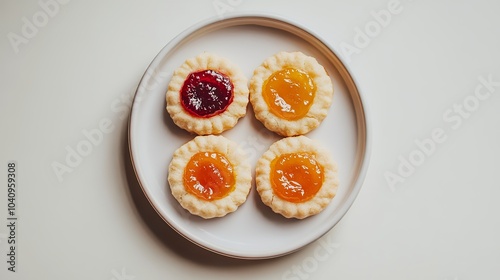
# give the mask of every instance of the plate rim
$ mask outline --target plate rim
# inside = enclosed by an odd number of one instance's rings
[[[320,36],[308,28],[297,22],[274,13],[260,12],[234,12],[224,16],[215,16],[198,22],[185,29],[168,42],[157,54],[149,64],[139,82],[135,92],[128,120],[128,145],[130,157],[135,176],[143,192],[149,203],[162,220],[171,228],[180,235],[194,244],[209,251],[225,256],[238,259],[270,259],[286,255],[297,251],[319,239],[335,227],[345,215],[353,204],[359,193],[366,177],[370,161],[371,153],[371,126],[368,119],[368,109],[360,85],[349,66],[345,62],[343,58],[338,55],[338,51]],[[217,30],[232,26],[247,25],[255,25],[269,27],[291,33],[305,40],[301,35],[292,32],[275,26],[262,24],[262,22],[274,22],[307,33],[330,51],[345,69],[345,73],[351,80],[357,94],[358,101],[361,112],[357,111],[354,102],[351,90],[347,90],[353,103],[356,123],[358,127],[357,133],[358,133],[357,153],[360,153],[359,148],[362,148],[362,156],[352,190],[345,200],[345,203],[338,208],[339,218],[329,226],[327,230],[314,237],[310,240],[293,249],[274,254],[256,254],[252,255],[238,254],[226,252],[212,248],[195,240],[175,227],[159,210],[157,205],[153,201],[151,197],[152,195],[143,184],[142,176],[140,174],[140,169],[136,163],[133,146],[134,141],[132,136],[133,132],[134,112],[135,105],[140,99],[140,92],[141,86],[148,77],[148,72],[153,71],[165,56],[178,45],[201,29],[209,27],[215,24],[223,24],[225,21],[228,26],[216,26],[213,30]],[[261,24],[248,22],[244,23],[245,19],[251,21],[252,19],[260,21]],[[341,70],[334,66],[342,76]],[[360,135],[364,135],[364,139],[360,139]],[[347,87],[348,87],[344,77],[342,77]],[[360,122],[364,127],[359,127]]]

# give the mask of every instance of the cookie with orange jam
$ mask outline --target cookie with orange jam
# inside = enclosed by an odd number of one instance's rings
[[[287,218],[293,218],[302,219],[320,213],[331,201],[336,194],[338,183],[337,166],[328,155],[329,153],[323,149],[314,141],[304,136],[285,138],[274,143],[262,156],[257,162],[256,171],[256,186],[263,203],[270,207],[273,211],[282,215]]]
[[[175,70],[166,94],[167,111],[176,125],[188,131],[199,135],[218,134],[235,126],[238,120],[246,114],[249,92],[247,84],[247,79],[242,73],[240,69],[233,64],[229,60],[210,53],[203,53],[195,57],[186,60],[179,68]]]
[[[333,86],[330,78],[323,67],[315,59],[300,52],[280,52],[264,61],[254,72],[253,76],[250,80],[250,99],[257,119],[263,123],[266,128],[283,136],[293,136],[305,134],[318,126],[327,115],[333,99]]]
[[[184,208],[191,213],[202,217],[206,219],[223,216],[234,211],[245,202],[251,188],[252,179],[251,174],[251,169],[242,152],[235,143],[222,136],[198,136],[175,151],[169,167],[168,180],[172,194],[180,204]]]

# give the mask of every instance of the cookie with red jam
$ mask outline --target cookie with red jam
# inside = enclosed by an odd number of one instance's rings
[[[218,134],[235,126],[238,120],[246,114],[249,92],[246,78],[238,67],[225,58],[209,53],[203,53],[187,60],[174,72],[166,94],[167,111],[176,125],[188,131],[199,135]]]

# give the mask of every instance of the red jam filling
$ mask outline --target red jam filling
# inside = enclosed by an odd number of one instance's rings
[[[186,79],[180,92],[181,102],[185,110],[195,117],[208,118],[224,112],[233,100],[233,95],[234,87],[228,76],[214,70],[204,70],[191,73]]]

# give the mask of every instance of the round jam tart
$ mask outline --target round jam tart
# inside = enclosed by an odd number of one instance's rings
[[[246,199],[251,188],[251,169],[242,152],[235,143],[221,136],[198,136],[175,151],[169,167],[168,180],[172,194],[180,204],[184,208],[193,214],[207,219],[217,217],[221,217],[236,210]]]
[[[327,206],[336,194],[338,184],[337,167],[328,155],[329,153],[312,140],[304,136],[285,138],[274,143],[262,156],[257,162],[256,171],[256,186],[263,203],[270,207],[273,211],[282,215],[287,218],[293,218],[302,219],[319,213]]]
[[[209,53],[204,53],[187,60],[179,68],[175,70],[166,94],[167,110],[176,125],[188,131],[199,135],[218,134],[233,127],[239,119],[246,114],[249,93],[246,78],[239,69],[228,60]]]
[[[284,136],[293,136],[305,134],[318,126],[326,116],[333,99],[333,86],[330,78],[323,67],[313,57],[307,56],[300,52],[280,52],[264,61],[254,72],[253,76],[250,80],[250,98],[256,117],[260,121],[270,130]]]

